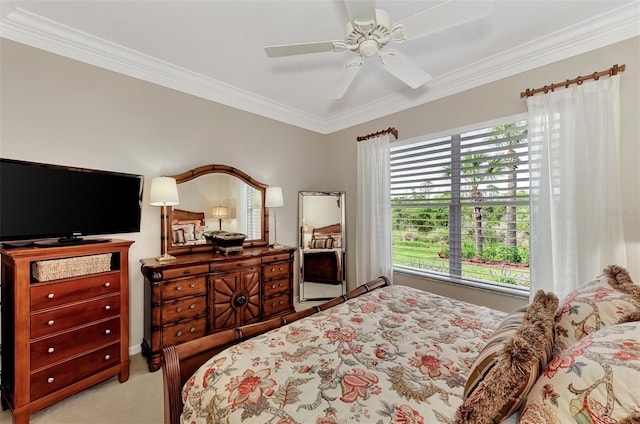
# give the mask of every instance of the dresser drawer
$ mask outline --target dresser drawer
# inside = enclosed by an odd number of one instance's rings
[[[260,258],[248,258],[248,259],[226,262],[217,262],[211,264],[211,272],[222,272],[233,271],[253,267],[259,266],[261,262]]]
[[[289,292],[290,288],[289,279],[287,276],[287,278],[275,279],[268,281],[263,282],[263,297],[270,297],[279,293]]]
[[[79,303],[64,307],[60,307],[31,315],[31,337],[33,339],[66,330],[95,321],[118,316],[120,312],[120,295],[114,295],[86,302]]]
[[[119,364],[120,358],[120,343],[115,343],[106,347],[58,364],[49,368],[46,368],[31,374],[30,381],[30,400],[33,401],[55,391],[92,375],[97,372]]]
[[[263,279],[269,279],[284,276],[288,276],[290,272],[290,262],[281,262],[279,263],[275,263],[263,265],[262,272]]]
[[[162,270],[163,279],[170,279],[184,277],[192,276],[209,273],[209,264],[199,264],[201,265],[196,265],[171,269]]]
[[[32,285],[30,289],[31,301],[31,310],[36,311],[69,303],[120,292],[120,276],[119,272],[111,272],[95,276],[78,278],[74,280],[65,280],[64,282],[48,283],[36,283]]]
[[[162,300],[165,301],[190,296],[202,295],[206,294],[206,276],[200,276],[200,277],[181,279],[169,282],[162,285]]]
[[[288,261],[290,259],[291,255],[288,253],[281,253],[281,254],[265,256],[261,259],[263,264],[274,262],[284,261]]]
[[[286,293],[281,295],[266,299],[263,300],[263,318],[288,310],[290,306],[290,293]]]
[[[120,339],[120,318],[114,318],[109,320],[47,338],[31,343],[31,369],[37,369],[48,365],[82,353],[98,346],[103,346],[111,343],[116,342]]]
[[[167,326],[162,329],[163,346],[175,345],[207,335],[206,334],[206,317],[202,317],[202,318],[188,322]]]
[[[205,314],[207,306],[206,301],[206,296],[198,296],[200,297],[195,297],[177,300],[178,301],[163,304],[162,309],[162,322],[166,324],[181,321],[189,318],[193,318],[199,315]]]

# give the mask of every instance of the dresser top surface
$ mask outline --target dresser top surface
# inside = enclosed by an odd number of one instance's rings
[[[289,254],[297,250],[295,247],[289,247],[285,246],[280,248],[265,247],[248,247],[239,252],[230,253],[226,254],[215,251],[181,255],[177,255],[175,260],[163,262],[158,261],[157,258],[146,258],[140,260],[143,268],[154,269],[160,269],[184,266],[201,263],[207,263],[221,261],[232,261],[264,256],[270,255]]]

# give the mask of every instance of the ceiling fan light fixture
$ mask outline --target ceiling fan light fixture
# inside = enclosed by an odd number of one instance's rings
[[[368,39],[361,42],[358,49],[359,54],[364,57],[369,57],[377,54],[379,50],[379,46],[377,41],[372,39]]]

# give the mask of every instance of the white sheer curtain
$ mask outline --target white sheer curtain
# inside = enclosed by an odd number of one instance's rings
[[[622,228],[619,163],[619,75],[609,78],[574,86],[552,93],[530,97],[527,101],[529,117],[529,136],[531,171],[531,296],[540,288],[563,296],[576,287],[600,274],[603,268],[610,263],[625,266],[626,255]]]
[[[357,155],[357,192],[356,253],[356,279],[358,286],[383,275],[392,280],[392,250],[391,227],[390,184],[390,165],[389,134],[358,142]]]

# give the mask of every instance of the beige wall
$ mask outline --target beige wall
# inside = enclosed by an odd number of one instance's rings
[[[147,176],[141,232],[120,237],[135,240],[130,257],[131,310],[130,349],[136,351],[143,336],[143,283],[138,263],[141,258],[157,256],[160,251],[159,209],[148,205],[148,183],[153,176],[175,174],[200,165],[218,163],[237,167],[265,184],[283,186],[285,206],[278,211],[278,242],[295,246],[297,238],[297,192],[301,190],[346,191],[348,243],[351,250],[347,263],[348,277],[352,287],[355,276],[355,173],[356,137],[392,126],[398,128],[402,140],[525,112],[525,105],[518,93],[524,89],[607,68],[615,63],[626,63],[629,69],[622,77],[622,111],[623,167],[627,180],[622,184],[626,197],[623,216],[628,240],[629,271],[640,280],[640,200],[639,85],[638,80],[640,37],[575,57],[339,132],[325,136],[151,84],[2,39],[0,46],[0,156],[10,158],[142,174]],[[395,281],[506,310],[512,309],[522,300],[396,275]]]
[[[237,167],[261,182],[283,187],[285,206],[278,210],[277,240],[282,244],[297,245],[297,194],[299,190],[323,189],[327,149],[322,135],[241,111],[2,39],[0,46],[0,157],[141,174],[145,175],[145,190],[140,234],[120,234],[119,238],[135,240],[130,256],[130,348],[138,349],[143,336],[143,281],[138,260],[160,255],[160,208],[148,206],[149,184],[152,177],[175,174],[206,164],[224,164]]]
[[[404,140],[510,116],[526,112],[526,103],[518,94],[528,88],[533,88],[606,69],[615,64],[627,64],[627,71],[621,76],[621,167],[625,179],[622,183],[622,192],[625,197],[621,216],[611,219],[623,219],[627,252],[627,267],[636,281],[640,280],[640,80],[640,36],[628,40],[554,63],[398,113],[393,114],[327,136],[331,148],[333,168],[345,171],[329,181],[329,189],[341,189],[347,192],[347,206],[348,240],[355,240],[356,199],[356,137],[395,126],[399,132],[399,140]],[[396,275],[393,282],[418,287],[465,300],[472,296],[475,303],[480,303],[510,311],[513,305],[521,302],[516,299],[478,290],[463,291],[457,286],[445,285],[410,276]],[[347,260],[350,282],[355,280],[355,258],[353,254]]]

